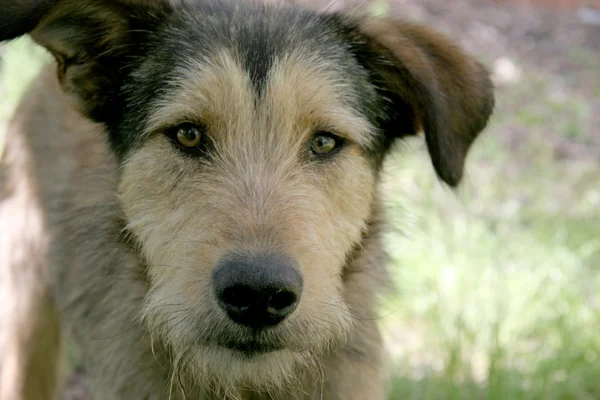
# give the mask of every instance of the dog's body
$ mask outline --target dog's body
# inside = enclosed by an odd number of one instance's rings
[[[28,32],[57,57],[59,74],[46,68],[25,97],[8,132],[7,148],[0,169],[0,271],[4,329],[0,333],[0,400],[49,399],[58,394],[63,336],[77,347],[94,399],[384,399],[385,393],[382,344],[377,327],[376,297],[387,281],[380,236],[382,213],[376,187],[382,162],[394,139],[424,130],[437,174],[451,186],[459,183],[467,150],[487,121],[494,103],[486,70],[439,35],[413,24],[271,6],[179,5],[139,0],[95,1],[55,0],[32,4],[2,0],[10,18],[0,20],[0,41]]]

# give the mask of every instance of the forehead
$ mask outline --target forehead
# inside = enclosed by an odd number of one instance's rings
[[[145,68],[150,72],[168,67],[169,71],[163,71],[159,94],[150,102],[146,130],[151,131],[165,125],[188,119],[231,124],[268,123],[280,126],[294,124],[308,129],[333,130],[367,146],[372,129],[367,112],[375,100],[375,88],[369,83],[367,72],[357,61],[352,51],[352,42],[336,18],[288,8],[238,5],[229,7],[222,6],[199,10],[191,10],[171,23],[158,50]]]

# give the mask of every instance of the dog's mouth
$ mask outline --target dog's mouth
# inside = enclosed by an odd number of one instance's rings
[[[250,357],[282,350],[284,349],[283,345],[274,342],[261,340],[254,338],[242,341],[236,340],[230,340],[219,343],[219,345],[235,352],[245,357]]]

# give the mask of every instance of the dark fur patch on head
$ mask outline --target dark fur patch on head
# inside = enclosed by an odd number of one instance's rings
[[[196,60],[209,60],[225,48],[238,55],[259,98],[275,61],[295,51],[304,51],[325,68],[335,68],[337,75],[351,87],[348,107],[352,107],[377,126],[383,118],[381,99],[377,97],[367,69],[356,61],[356,56],[361,50],[353,42],[352,32],[342,23],[342,19],[334,15],[324,15],[313,11],[284,7],[238,5],[234,6],[193,4],[193,8],[177,15],[176,19],[164,25],[164,29],[152,36],[152,41],[146,44],[148,49],[147,55],[125,83],[126,98],[124,118],[113,141],[118,152],[123,154],[136,143],[139,130],[148,114],[148,106],[154,98],[171,91],[172,82],[176,80],[175,71],[180,67]],[[382,134],[368,150],[378,166],[383,157],[382,153],[388,146],[387,141]]]

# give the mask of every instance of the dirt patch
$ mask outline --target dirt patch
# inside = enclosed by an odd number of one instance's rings
[[[500,2],[471,0],[456,0],[445,2],[433,0],[397,0],[391,2],[391,10],[394,15],[403,15],[430,24],[454,38],[469,51],[488,61],[492,61],[502,57],[514,57],[529,68],[560,76],[569,81],[571,86],[583,91],[590,90],[590,79],[598,79],[600,69],[594,56],[600,56],[600,26],[583,23],[579,14],[580,7],[560,8],[537,6],[529,2],[505,1]]]
[[[557,159],[572,158],[590,158],[600,160],[600,45],[600,1],[597,8],[589,6],[590,2],[586,1],[587,7],[582,7],[579,1],[549,0],[524,1],[512,0],[497,1],[457,0],[442,2],[435,0],[396,0],[390,2],[392,14],[417,20],[431,25],[452,37],[471,53],[476,55],[493,69],[499,60],[511,60],[527,74],[542,77],[552,85],[548,92],[564,98],[574,97],[589,106],[588,120],[584,125],[589,137],[584,141],[574,139],[555,129],[549,129],[548,136],[554,147]],[[542,104],[547,103],[547,98],[527,99]],[[513,105],[515,114],[519,111],[519,103]]]

